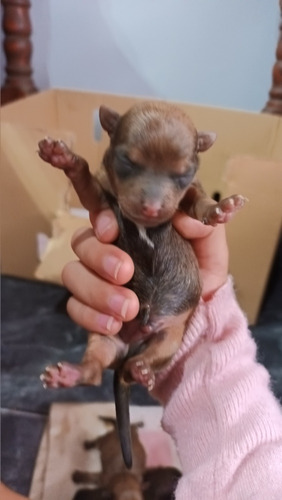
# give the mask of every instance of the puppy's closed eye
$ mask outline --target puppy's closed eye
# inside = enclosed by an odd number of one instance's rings
[[[116,157],[114,164],[115,173],[120,179],[124,179],[130,176],[133,176],[141,173],[142,169],[139,165],[130,160],[130,159],[127,155],[123,153],[119,153]]]
[[[195,174],[195,170],[197,169],[191,168],[193,169],[188,169],[190,170],[183,174],[175,174],[171,175],[171,177],[176,187],[180,189],[183,189],[189,185],[193,178]]]

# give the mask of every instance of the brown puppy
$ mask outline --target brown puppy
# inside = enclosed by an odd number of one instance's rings
[[[179,208],[206,224],[225,223],[244,203],[244,197],[236,195],[217,203],[208,197],[195,177],[199,162],[197,153],[206,151],[215,141],[215,134],[198,132],[187,115],[178,108],[169,103],[138,103],[123,116],[103,106],[99,109],[101,125],[109,134],[110,144],[104,156],[103,165],[97,177],[92,176],[85,160],[71,152],[63,142],[47,138],[39,142],[39,154],[42,159],[63,170],[73,184],[84,207],[90,211],[96,212],[107,206],[112,207],[118,219],[120,234],[116,244],[131,256],[135,265],[134,276],[127,286],[136,292],[140,302],[140,310],[136,319],[124,324],[119,334],[113,337],[90,333],[87,349],[81,365],[75,366],[64,363],[46,368],[41,380],[49,387],[66,387],[78,384],[100,384],[103,369],[110,367],[115,369],[115,395],[118,422],[125,461],[130,466],[130,447],[127,385],[133,382],[141,383],[150,390],[154,387],[155,373],[167,364],[180,345],[185,328],[201,294],[201,289],[197,262],[190,244],[177,233],[170,222],[174,214]]]
[[[92,441],[87,441],[84,443],[85,449],[97,448],[100,452],[102,468],[101,473],[95,473],[80,471],[74,471],[72,478],[75,483],[93,484],[98,486],[110,494],[114,500],[121,500],[126,499],[139,500],[143,500],[142,488],[142,484],[146,461],[145,451],[139,439],[137,429],[140,424],[131,425],[133,463],[131,471],[128,471],[123,462],[120,452],[120,447],[118,435],[116,427],[116,421],[113,419],[103,418],[101,419],[114,425],[114,429],[106,434]]]

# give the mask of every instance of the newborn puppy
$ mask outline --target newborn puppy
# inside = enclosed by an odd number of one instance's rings
[[[156,467],[154,468],[148,468],[145,472],[143,476],[144,490],[144,500],[173,500],[175,497],[174,493],[178,482],[181,477],[181,472],[174,467]]]
[[[104,106],[100,107],[100,121],[110,138],[110,144],[104,155],[103,164],[97,176],[91,175],[87,162],[75,154],[61,141],[46,138],[39,143],[39,154],[42,159],[55,167],[62,169],[72,183],[84,207],[94,213],[110,206],[116,214],[120,232],[116,244],[132,257],[135,267],[134,276],[127,285],[137,294],[140,304],[139,315],[132,321],[124,324],[118,335],[109,337],[95,332],[90,333],[87,348],[81,364],[74,366],[64,362],[47,368],[41,378],[47,387],[68,387],[80,384],[100,384],[103,370],[111,366],[115,371],[115,396],[118,424],[121,437],[124,458],[129,467],[131,463],[127,386],[136,381],[152,391],[155,381],[155,373],[166,365],[180,346],[186,326],[200,297],[201,287],[197,262],[190,244],[179,235],[171,224],[171,220],[176,211],[180,209],[207,224],[214,225],[228,221],[244,203],[244,197],[236,195],[216,203],[206,195],[196,177],[199,161],[198,154],[207,150],[215,142],[216,134],[209,132],[198,132],[189,118],[183,111],[174,105],[158,102],[138,103],[122,116]]]
[[[121,458],[118,434],[115,420],[101,417],[105,422],[113,424],[114,428],[113,430],[91,441],[86,441],[84,444],[85,449],[89,450],[95,448],[99,450],[100,454],[102,469],[101,473],[80,471],[74,471],[72,477],[74,482],[95,485],[99,486],[115,500],[124,500],[128,499],[143,500],[142,486],[143,476],[145,469],[146,458],[145,451],[139,439],[138,432],[139,423],[131,425],[133,463],[131,471],[128,471]]]

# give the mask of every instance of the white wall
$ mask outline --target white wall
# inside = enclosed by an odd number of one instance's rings
[[[265,104],[271,84],[271,72],[275,57],[275,50],[278,38],[279,12],[278,0],[42,0],[32,0],[32,16],[34,35],[34,78],[39,88],[62,87],[111,92],[124,94],[152,96],[219,106],[259,111]]]

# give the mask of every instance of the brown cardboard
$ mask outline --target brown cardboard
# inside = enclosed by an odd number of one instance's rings
[[[90,226],[90,222],[80,217],[72,215],[72,214],[66,211],[60,211],[57,216],[53,221],[52,228],[52,238],[50,238],[40,263],[35,270],[35,277],[42,280],[47,280],[53,282],[60,282],[61,272],[65,263],[74,260],[75,256],[71,248],[71,240],[72,236],[77,229]]]
[[[2,153],[1,164],[2,168],[1,185],[2,272],[24,277],[35,277],[35,269],[37,278],[60,282],[61,267],[72,255],[69,245],[73,228],[86,223],[68,213],[69,206],[80,206],[77,199],[63,175],[44,164],[36,155],[37,141],[46,135],[62,138],[72,146],[78,153],[87,158],[93,171],[99,167],[108,139],[103,131],[100,141],[94,140],[94,112],[103,103],[121,112],[127,110],[138,98],[62,90],[52,90],[37,94],[2,108]],[[227,227],[230,252],[230,271],[234,276],[239,300],[251,323],[256,319],[267,281],[281,226],[282,173],[282,119],[276,116],[219,109],[178,103],[190,116],[199,130],[213,130],[217,132],[218,138],[212,149],[202,155],[199,176],[209,194],[220,192],[222,196],[234,193],[241,193],[249,198],[249,204]],[[37,268],[39,262],[36,251],[36,234],[42,232],[51,235],[54,219],[55,223],[54,235],[47,247],[43,261]]]
[[[235,279],[236,293],[239,301],[248,313],[248,317],[253,323],[258,314],[266,283],[269,275],[281,228],[282,202],[282,163],[256,159],[248,157],[237,157],[230,160],[227,164],[224,176],[226,196],[244,190],[244,195],[249,199],[249,203],[245,206],[243,215],[234,218],[226,227],[229,246],[232,250],[230,254],[230,269]]]

